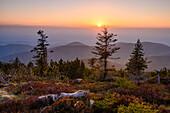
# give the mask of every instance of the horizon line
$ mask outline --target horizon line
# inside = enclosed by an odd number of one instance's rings
[[[113,28],[150,28],[155,29],[153,28],[158,29],[156,28],[165,29],[170,29],[170,27],[140,27],[140,26],[138,27],[136,26],[137,27],[133,26],[129,27],[131,26],[112,26],[114,25],[106,26],[99,27],[96,25],[95,27],[94,25],[88,26],[63,26],[57,25],[59,26],[55,25],[26,25],[22,24],[24,25],[20,24],[0,24],[0,26],[19,26],[23,27],[21,26],[26,27],[57,27],[72,28],[102,28],[106,27]]]

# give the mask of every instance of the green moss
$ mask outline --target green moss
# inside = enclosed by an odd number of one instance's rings
[[[149,106],[147,106],[142,103],[141,104],[136,102],[137,103],[130,103],[128,107],[124,106],[125,105],[120,105],[118,109],[118,113],[156,113],[159,111],[155,109],[153,109]]]

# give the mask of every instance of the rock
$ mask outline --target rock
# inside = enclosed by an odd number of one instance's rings
[[[82,82],[82,79],[79,78],[75,80],[79,81],[77,82],[80,83]]]
[[[2,95],[1,100],[2,101],[6,101],[10,99],[12,99],[10,95]]]
[[[94,100],[90,100],[90,108],[92,108],[93,103],[94,105]]]
[[[8,93],[6,91],[0,90],[0,94],[4,95],[8,95]]]
[[[62,98],[66,97],[70,98],[68,97],[81,98],[88,98],[86,97],[90,94],[89,90],[79,90],[73,93],[61,93],[61,95],[59,96],[56,94],[50,94],[42,96],[39,96],[37,100],[37,103],[40,104],[44,104],[48,105],[53,103],[57,101]]]
[[[81,98],[85,98],[90,94],[89,90],[79,90],[73,93],[61,93],[60,98],[68,97]]]
[[[42,104],[40,103],[43,103],[49,104],[57,101],[58,101],[58,94],[49,94],[47,95],[46,95],[38,97],[38,101],[37,99],[38,103]]]
[[[74,105],[75,108],[79,103],[81,101],[77,101]]]

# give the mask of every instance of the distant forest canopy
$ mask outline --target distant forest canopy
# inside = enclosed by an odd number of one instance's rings
[[[72,79],[77,78],[84,78],[99,79],[100,74],[101,76],[102,71],[98,69],[95,69],[95,71],[91,68],[87,68],[82,61],[77,58],[73,61],[64,61],[61,59],[57,62],[58,61],[53,61],[51,60],[48,66],[48,68],[46,72],[46,76],[50,77],[54,77],[59,79],[70,78]],[[20,62],[21,61],[17,58],[14,60],[12,60],[8,63],[6,63],[0,62],[0,70],[1,76],[11,75],[31,76],[35,76],[37,72],[35,65],[30,61],[27,65],[26,65]],[[112,70],[109,74],[111,77],[111,75],[123,77],[128,76],[128,74],[125,70],[119,69],[121,70],[115,70],[113,67]],[[160,70],[160,74],[162,77],[166,76],[170,76],[170,69],[164,68]],[[144,74],[151,76],[152,77],[157,76],[157,72],[155,71],[153,71],[149,73],[148,72]],[[97,75],[99,76],[94,76],[94,74]]]

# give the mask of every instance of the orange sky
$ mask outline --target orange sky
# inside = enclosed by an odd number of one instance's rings
[[[81,26],[96,26],[99,24],[107,26],[124,27],[170,27],[170,1],[166,0],[162,1],[163,0],[142,0],[140,1],[134,0],[80,0],[28,0],[0,0],[0,25],[38,25],[47,26],[45,25],[52,26],[70,26],[74,27]]]

